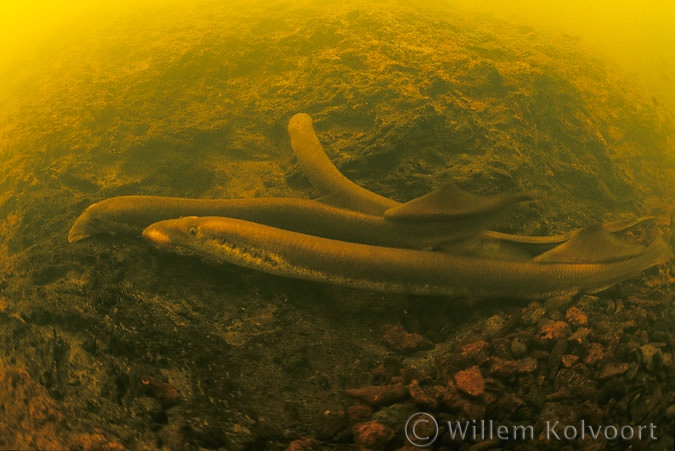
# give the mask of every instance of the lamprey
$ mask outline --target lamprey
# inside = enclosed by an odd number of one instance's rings
[[[326,203],[330,203],[341,207],[376,215],[381,215],[386,209],[400,205],[395,201],[379,195],[360,186],[345,177],[334,165],[327,156],[313,129],[311,116],[304,113],[298,113],[291,117],[288,126],[288,132],[294,153],[310,182],[319,190],[326,195],[323,199]]]
[[[151,225],[143,231],[143,236],[157,246],[182,254],[194,254],[210,260],[231,263],[275,275],[394,293],[408,293],[420,295],[479,296],[537,299],[568,293],[600,291],[618,282],[639,274],[650,267],[666,261],[670,255],[670,248],[661,238],[657,238],[640,254],[623,259],[602,263],[583,264],[519,262],[447,254],[442,252],[402,249],[344,242],[293,232],[242,220],[219,217],[189,217],[162,221]]]
[[[157,221],[185,216],[221,216],[251,221],[313,235],[354,242],[405,248],[434,248],[445,243],[453,243],[471,238],[480,234],[494,216],[512,204],[529,198],[516,195],[502,195],[491,204],[491,208],[476,213],[439,221],[410,222],[402,221],[391,221],[386,218],[334,207],[314,200],[287,198],[218,199],[196,199],[154,196],[123,196],[108,199],[89,206],[80,216],[71,228],[68,237],[69,241],[74,242],[102,232],[140,234],[145,227]]]

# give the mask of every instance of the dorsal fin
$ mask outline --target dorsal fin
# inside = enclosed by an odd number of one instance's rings
[[[644,222],[651,221],[655,221],[659,219],[659,216],[645,216],[635,219],[630,219],[620,220],[612,222],[606,223],[604,225],[605,230],[612,233],[618,232],[622,232],[632,228]]]
[[[631,244],[619,239],[607,231],[601,223],[580,230],[573,234],[569,240],[534,258],[533,261],[543,263],[600,263],[621,260],[633,257],[644,252],[645,247],[637,244]]]
[[[515,203],[533,199],[532,194],[522,193],[488,196],[477,195],[465,191],[453,184],[448,183],[433,191],[399,206],[393,207],[385,211],[384,217],[393,221],[410,222],[433,221],[444,221],[469,216],[492,215]]]

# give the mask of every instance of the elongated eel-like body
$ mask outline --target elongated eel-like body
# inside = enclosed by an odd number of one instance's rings
[[[156,196],[122,196],[105,200],[92,205],[79,217],[70,230],[68,238],[72,243],[93,234],[104,231],[140,233],[147,226],[158,221],[185,216],[221,216],[246,220],[303,233],[347,241],[395,247],[416,248],[432,247],[442,243],[453,242],[469,238],[475,231],[461,227],[453,227],[445,223],[408,224],[390,221],[384,218],[335,207],[311,200],[288,198],[216,199],[194,199]]]
[[[537,299],[568,293],[600,291],[618,282],[638,274],[650,267],[665,261],[670,257],[670,247],[659,237],[642,253],[631,258],[605,263],[571,264],[516,262],[452,255],[446,253],[385,247],[351,243],[312,236],[241,220],[218,217],[189,217],[154,223],[144,230],[143,236],[160,247],[184,254],[194,254],[208,259],[231,263],[276,275],[386,292],[428,295],[510,297]]]
[[[304,172],[314,187],[333,200],[332,205],[344,208],[367,212],[374,215],[383,215],[386,210],[403,205],[400,202],[381,196],[358,185],[342,175],[327,156],[313,128],[311,116],[304,113],[298,113],[291,117],[288,127],[288,131],[293,151]],[[483,230],[482,238],[499,242],[504,242],[525,247],[531,247],[543,251],[566,241],[574,234],[577,230],[562,234],[547,236],[536,236],[518,235],[489,230]],[[655,219],[655,216],[645,216],[632,221],[628,220],[612,222],[604,225],[607,232],[619,232],[630,228],[642,222]]]
[[[197,199],[156,196],[123,196],[107,199],[89,206],[77,219],[69,231],[68,241],[75,242],[100,233],[120,233],[137,234],[150,224],[161,220],[186,216],[226,216],[260,222],[265,224],[310,234],[356,242],[399,247],[421,248],[435,246],[444,241],[454,242],[474,236],[482,230],[472,231],[451,225],[430,224],[412,227],[401,227],[357,215],[348,215],[347,210],[366,211],[380,216],[387,209],[402,205],[397,201],[380,196],[359,186],[342,175],[327,157],[312,127],[312,121],[309,115],[302,113],[293,116],[289,122],[288,130],[294,152],[305,173],[316,188],[338,200],[339,211],[323,209],[315,202],[298,199]],[[539,247],[545,250],[568,239],[569,235],[558,235],[546,237],[529,237],[489,231],[483,231],[483,238]],[[612,232],[612,227],[608,224],[606,228]]]
[[[79,216],[69,231],[68,241],[75,242],[96,234],[105,233],[138,235],[147,226],[158,221],[186,216],[222,216],[251,221],[289,230],[329,238],[375,245],[420,249],[434,247],[444,243],[453,244],[481,233],[480,229],[473,231],[462,226],[433,222],[417,224],[409,224],[389,221],[379,216],[369,215],[328,205],[321,202],[304,199],[281,198],[225,199],[201,199],[139,195],[113,197],[91,205]],[[567,240],[573,232],[564,235],[544,236],[522,236],[482,230],[482,237],[491,240],[512,243],[520,246],[535,247],[541,252]],[[610,232],[621,231],[654,217],[645,217],[632,221],[621,221],[605,224],[605,229]]]
[[[313,128],[311,116],[304,113],[298,113],[290,118],[288,126],[288,131],[291,142],[291,146],[304,172],[314,187],[318,189],[323,193],[340,198],[345,205],[338,206],[373,215],[380,215],[389,208],[401,205],[397,201],[381,196],[358,185],[347,178],[337,169],[327,156]]]

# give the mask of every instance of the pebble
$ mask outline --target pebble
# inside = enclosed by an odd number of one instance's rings
[[[562,365],[566,368],[570,368],[579,361],[579,356],[571,354],[566,354],[561,357],[561,359]]]
[[[532,357],[528,357],[517,361],[517,369],[518,373],[524,374],[528,373],[532,373],[536,371],[538,367],[538,360]]]
[[[374,406],[381,405],[386,405],[406,399],[409,394],[409,390],[407,386],[403,384],[392,384],[394,385],[370,386],[360,388],[348,389],[344,392],[351,396],[359,399],[367,404]]]
[[[417,333],[409,333],[401,325],[390,325],[385,328],[382,341],[387,345],[396,351],[405,353],[425,349],[430,349],[433,345],[430,340]]]
[[[624,362],[617,364],[609,363],[604,366],[599,373],[598,379],[606,379],[618,375],[625,373],[630,367],[629,363]]]
[[[569,326],[566,322],[560,321],[550,321],[543,325],[540,329],[537,335],[539,341],[543,344],[549,344],[557,341],[561,338],[568,337],[570,330]]]
[[[429,409],[434,410],[438,407],[439,403],[446,398],[447,389],[443,386],[437,385],[432,386],[425,389],[422,388],[417,380],[413,380],[409,386],[410,396],[414,403],[420,407],[429,410]]]
[[[587,325],[588,321],[588,316],[582,311],[578,308],[573,306],[569,308],[566,312],[565,317],[568,323],[574,326],[582,326]]]
[[[604,312],[606,308],[606,303],[602,302],[598,296],[588,295],[584,295],[578,300],[577,306],[581,309],[587,311],[593,311]]]
[[[525,324],[534,324],[538,323],[541,319],[545,317],[546,313],[546,309],[541,306],[541,305],[536,303],[532,303],[525,308],[522,313],[522,319]]]
[[[468,362],[476,363],[484,361],[488,356],[490,345],[487,341],[483,340],[478,340],[464,345],[461,349],[461,355],[463,359]]]
[[[518,365],[516,361],[512,360],[503,359],[498,357],[490,357],[490,363],[489,374],[493,376],[502,377],[507,377],[514,374],[517,370]]]
[[[492,338],[501,335],[504,330],[504,327],[506,322],[504,318],[500,315],[493,315],[486,320],[485,325],[485,329],[484,331],[486,336]]]
[[[474,397],[482,395],[485,390],[485,384],[484,379],[478,366],[474,366],[460,371],[455,374],[455,380],[457,388],[464,393]]]
[[[573,334],[568,337],[568,341],[575,342],[579,344],[582,344],[586,342],[591,331],[589,328],[585,328],[584,327],[577,329]]]
[[[385,447],[385,445],[393,439],[395,435],[394,431],[388,427],[376,421],[365,422],[354,425],[353,430],[354,440],[356,444],[367,449],[380,449]]]
[[[318,451],[322,448],[320,444],[317,440],[310,438],[305,438],[299,439],[293,441],[289,444],[288,451]]]
[[[640,350],[642,355],[643,363],[646,369],[652,371],[655,367],[655,365],[662,361],[662,351],[657,347],[650,343],[642,346],[641,345]]]
[[[519,338],[518,339],[517,337],[512,340],[511,345],[511,353],[512,353],[514,357],[518,358],[523,356],[527,353],[528,349],[526,344],[522,342]]]
[[[605,350],[603,345],[599,343],[592,343],[588,349],[584,358],[583,361],[586,365],[592,366],[598,363],[604,358],[605,354]]]

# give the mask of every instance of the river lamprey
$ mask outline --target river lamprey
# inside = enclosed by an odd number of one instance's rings
[[[90,206],[75,222],[67,237],[73,242],[98,233],[137,233],[144,229],[143,236],[159,247],[182,254],[195,254],[211,260],[231,263],[277,275],[367,289],[424,295],[459,295],[513,297],[533,299],[568,293],[599,291],[668,260],[671,250],[664,240],[656,237],[648,247],[626,243],[609,233],[624,230],[653,217],[594,226],[560,235],[536,237],[509,234],[488,230],[494,219],[517,203],[536,199],[531,193],[508,193],[491,196],[481,196],[468,193],[449,183],[428,194],[404,203],[383,197],[359,186],[342,175],[327,157],[306,114],[297,114],[290,119],[288,128],[292,148],[306,175],[323,196],[317,200],[282,198],[224,199],[194,199],[151,196],[125,196],[108,199]],[[476,246],[477,242],[504,243],[518,250],[487,255]]]

